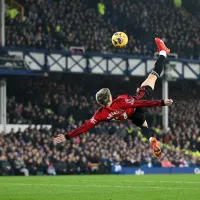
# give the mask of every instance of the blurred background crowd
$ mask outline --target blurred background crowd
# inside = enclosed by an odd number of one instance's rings
[[[1,175],[42,175],[46,174],[50,175],[63,174],[80,174],[101,173],[105,174],[110,173],[117,173],[121,172],[121,167],[124,166],[141,167],[141,166],[150,168],[153,167],[189,167],[200,166],[200,162],[199,158],[195,157],[189,152],[187,153],[181,150],[177,151],[174,147],[163,146],[163,159],[156,159],[152,152],[148,142],[141,139],[140,134],[137,134],[138,130],[134,129],[134,134],[128,135],[127,128],[123,125],[109,125],[110,130],[118,128],[118,131],[116,131],[110,135],[103,131],[107,129],[109,126],[104,124],[95,131],[89,134],[85,134],[72,140],[73,141],[58,145],[53,144],[52,139],[56,134],[63,131],[59,129],[55,130],[48,130],[42,127],[38,130],[33,128],[29,128],[23,132],[19,130],[15,133],[11,133],[3,137],[0,135],[0,150],[1,154],[0,159],[0,171]],[[123,138],[118,133],[121,131],[127,133],[127,137]]]
[[[69,50],[69,46],[83,46],[87,51],[98,52],[107,52],[130,53],[136,55],[152,55],[155,51],[155,47],[152,38],[158,36],[164,40],[171,49],[171,53],[177,53],[179,57],[194,58],[199,58],[200,46],[200,23],[198,19],[199,2],[194,0],[190,4],[186,0],[182,2],[182,7],[178,4],[179,0],[128,0],[124,1],[120,0],[65,0],[17,0],[25,9],[25,14],[22,21],[19,12],[8,13],[6,29],[6,45],[11,46],[56,49],[62,49]],[[110,40],[113,33],[120,30],[126,32],[129,36],[129,44],[126,48],[118,50],[112,47]]]
[[[8,114],[7,119],[10,124],[41,124],[40,129],[32,128],[31,127],[24,131],[18,130],[15,134],[14,131],[0,139],[1,173],[5,173],[3,167],[10,169],[6,173],[22,174],[26,172],[32,174],[69,174],[92,173],[107,173],[111,172],[115,173],[116,166],[170,167],[177,167],[200,166],[199,156],[196,152],[200,151],[200,116],[199,87],[198,82],[184,80],[175,82],[170,82],[170,97],[174,99],[175,103],[170,109],[170,130],[163,129],[161,125],[162,119],[161,108],[152,108],[147,110],[147,118],[151,128],[152,133],[158,138],[161,143],[163,151],[163,158],[158,160],[154,156],[147,140],[142,136],[139,129],[129,122],[121,123],[102,123],[87,133],[74,139],[70,142],[60,145],[53,144],[52,139],[56,134],[72,130],[91,118],[98,106],[95,101],[94,94],[100,88],[109,85],[114,96],[125,93],[134,94],[138,83],[142,82],[143,78],[132,78],[128,81],[122,77],[94,75],[60,75],[55,78],[54,74],[46,79],[42,78],[19,77],[7,79],[8,87],[8,95],[7,106]],[[161,95],[160,86],[161,82],[158,82],[155,93],[155,99],[160,99]],[[42,123],[52,125],[51,131],[42,127]],[[90,83],[95,77],[95,84]],[[120,90],[116,87],[120,84]]]

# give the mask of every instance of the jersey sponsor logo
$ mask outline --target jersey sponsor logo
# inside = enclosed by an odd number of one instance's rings
[[[128,117],[126,113],[124,112],[122,115],[124,118],[125,119],[129,118]]]
[[[134,99],[128,99],[124,100],[128,103],[134,104],[132,103],[134,103]]]
[[[90,120],[92,124],[96,124],[97,122],[98,121],[94,119],[94,118],[93,116]]]
[[[127,112],[125,112],[122,110],[117,110],[113,112],[112,112],[108,115],[107,119],[111,119],[113,121],[121,121],[119,119],[122,117],[125,119],[129,118],[128,117],[126,113]],[[114,116],[114,115],[119,115],[115,117]],[[113,118],[113,119],[110,118],[114,117]]]
[[[112,112],[108,115],[107,119],[111,119],[113,116],[122,112],[121,110],[117,110],[113,112]]]

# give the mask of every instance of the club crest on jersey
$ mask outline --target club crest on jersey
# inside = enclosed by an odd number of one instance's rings
[[[129,103],[133,104],[134,102],[134,100],[132,99],[127,99],[125,100],[128,104]]]

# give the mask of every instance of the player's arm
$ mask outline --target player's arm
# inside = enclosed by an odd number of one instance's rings
[[[83,125],[77,128],[71,132],[67,133],[66,137],[70,139],[79,135],[85,132],[87,132],[87,131],[95,126],[100,123],[100,120],[99,120],[94,117],[90,118],[92,119],[86,121]]]
[[[173,101],[174,100],[169,99],[161,100],[143,100],[127,99],[123,99],[125,100],[120,103],[122,103],[122,107],[125,108],[130,108],[145,107],[153,107],[168,106],[172,105]]]
[[[91,119],[86,121],[83,125],[77,128],[71,132],[67,133],[66,135],[62,134],[57,135],[54,139],[53,141],[56,143],[60,143],[66,141],[66,139],[70,139],[75,137],[87,131],[95,126],[101,122],[101,118],[97,117],[99,116],[96,116],[96,115],[91,118]]]

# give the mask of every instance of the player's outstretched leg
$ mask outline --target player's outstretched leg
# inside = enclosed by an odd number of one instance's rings
[[[155,41],[158,48],[159,53],[159,57],[155,64],[155,67],[145,81],[144,81],[134,97],[135,99],[140,100],[150,100],[152,97],[153,92],[157,78],[161,75],[164,66],[164,62],[166,57],[170,52],[171,51],[167,48],[162,40],[158,38],[155,38]],[[156,139],[157,138],[152,137],[151,133],[148,127],[148,125],[145,119],[145,109],[143,108],[136,108],[135,112],[131,118],[133,123],[137,126],[141,128],[141,132],[150,142],[155,155],[160,158],[161,156],[161,151],[158,143]]]
[[[150,99],[151,97],[151,95],[154,89],[157,78],[159,78],[162,72],[164,66],[164,62],[166,57],[170,52],[170,49],[167,48],[162,40],[158,38],[155,38],[155,41],[158,48],[159,56],[158,60],[156,61],[154,69],[152,71],[145,81],[142,83],[141,87],[145,87],[146,85],[146,90],[148,90],[149,95],[146,95],[144,99]],[[161,150],[159,146],[159,144],[155,137],[152,137],[152,136],[148,127],[148,125],[146,121],[141,125],[143,126],[140,126],[142,134],[148,139],[149,139],[150,142],[155,155],[159,158],[161,157]]]
[[[150,131],[148,127],[147,121],[145,121],[140,128],[141,128],[141,132],[143,136],[144,136],[148,139],[149,139],[150,142],[153,150],[156,157],[161,158],[161,151],[159,143],[155,137],[154,138]]]
[[[164,62],[166,57],[170,52],[170,49],[167,48],[162,40],[158,38],[155,38],[155,41],[158,48],[159,56],[158,60],[156,61],[154,69],[152,71],[147,78],[142,84],[141,87],[144,86],[150,86],[154,91],[155,83],[158,77],[160,77],[161,74],[164,66]]]

